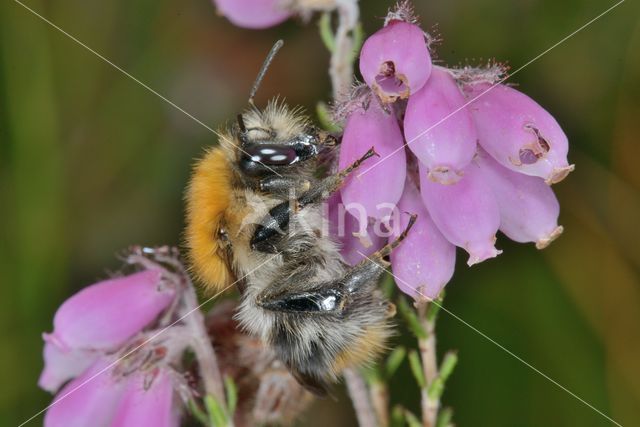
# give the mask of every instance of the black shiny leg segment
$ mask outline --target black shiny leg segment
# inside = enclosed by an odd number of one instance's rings
[[[286,234],[288,229],[291,215],[311,204],[319,203],[327,198],[340,187],[346,178],[366,160],[376,154],[372,147],[360,158],[348,167],[341,171],[318,182],[296,199],[291,201],[287,200],[273,207],[261,222],[256,228],[250,243],[253,250],[268,253],[274,253],[278,252],[279,243]],[[273,181],[275,186],[276,181],[274,177]]]

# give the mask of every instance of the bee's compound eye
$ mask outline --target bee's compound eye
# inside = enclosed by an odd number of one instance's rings
[[[293,164],[300,160],[300,158],[294,147],[290,146],[274,144],[248,144],[243,147],[243,153],[240,166],[245,173],[254,174],[266,173],[269,169],[266,167],[277,166],[284,166]]]

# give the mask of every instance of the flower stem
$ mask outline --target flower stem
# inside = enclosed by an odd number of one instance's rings
[[[440,404],[439,397],[430,396],[429,390],[431,386],[438,379],[438,371],[436,353],[435,319],[428,319],[427,314],[428,302],[418,303],[418,317],[421,324],[426,333],[426,337],[418,338],[419,350],[421,358],[423,373],[425,380],[425,386],[421,390],[421,402],[423,427],[435,427],[436,423]]]
[[[375,416],[374,410],[371,404],[368,387],[362,376],[353,369],[346,369],[343,373],[345,380],[356,414],[359,427],[377,427],[378,425]]]
[[[212,395],[221,405],[225,406],[225,395],[223,382],[211,341],[206,329],[203,315],[200,309],[195,289],[184,266],[179,260],[178,249],[166,247],[148,248],[133,247],[127,261],[132,264],[137,264],[145,268],[160,268],[164,270],[166,275],[179,286],[178,291],[179,302],[176,316],[183,324],[189,337],[190,344],[197,360],[204,387],[205,395]]]
[[[354,46],[353,33],[357,27],[359,16],[359,10],[357,0],[336,0],[336,8],[338,16],[338,24],[333,43],[333,49],[331,55],[329,72],[333,90],[333,98],[335,102],[341,101],[347,94],[352,82],[353,76],[353,50]]]

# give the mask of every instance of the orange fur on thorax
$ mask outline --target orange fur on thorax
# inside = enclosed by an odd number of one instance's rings
[[[186,238],[189,249],[192,270],[209,291],[220,291],[230,285],[234,275],[229,269],[229,262],[226,258],[224,244],[220,239],[219,232],[225,221],[225,213],[230,206],[232,194],[232,174],[224,150],[219,146],[206,153],[205,157],[196,164],[187,193],[187,215]]]

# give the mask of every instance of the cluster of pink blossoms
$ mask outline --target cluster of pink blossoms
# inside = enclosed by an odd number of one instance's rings
[[[352,98],[336,108],[337,116],[346,120],[338,167],[344,168],[373,146],[379,156],[367,160],[341,190],[342,207],[358,220],[344,221],[343,254],[348,262],[355,263],[397,236],[409,221],[406,212],[418,215],[417,222],[406,240],[391,256],[393,271],[400,289],[415,298],[435,298],[454,274],[456,245],[469,253],[468,265],[476,264],[501,253],[495,246],[497,230],[517,242],[534,242],[538,248],[544,248],[563,231],[558,225],[559,205],[550,185],[561,181],[574,167],[567,162],[568,140],[555,119],[532,99],[503,83],[503,67],[450,69],[432,64],[428,37],[416,23],[405,2],[388,15],[383,28],[366,40],[360,53],[360,71],[367,85],[355,90]]]
[[[189,335],[179,330],[184,326],[175,326],[164,331],[161,339],[150,342],[150,338],[168,321],[180,302],[181,286],[166,270],[159,268],[147,268],[133,274],[99,282],[83,289],[63,303],[56,312],[54,319],[54,332],[43,335],[45,343],[44,354],[45,366],[39,380],[40,387],[57,395],[45,414],[44,427],[127,426],[152,425],[162,427],[178,426],[182,404],[175,390],[188,390],[183,376],[174,370],[189,343]]]
[[[516,242],[534,242],[541,250],[563,232],[558,224],[559,204],[550,186],[562,180],[574,167],[567,162],[568,140],[558,123],[547,111],[526,95],[503,83],[506,69],[494,63],[482,68],[448,68],[433,64],[430,51],[431,37],[419,27],[409,2],[405,0],[388,13],[382,28],[366,40],[360,52],[359,68],[366,85],[357,86],[348,100],[335,106],[336,121],[345,122],[338,167],[345,168],[373,146],[379,157],[368,159],[329,203],[330,230],[342,243],[342,255],[348,263],[355,264],[397,236],[410,221],[407,213],[418,214],[418,219],[409,236],[391,255],[393,271],[401,290],[417,299],[434,299],[454,274],[456,246],[469,252],[469,266],[501,254],[495,245],[498,230]],[[336,3],[299,0],[214,0],[219,11],[235,24],[247,28],[264,28],[278,24],[295,14],[304,16],[319,5]]]

